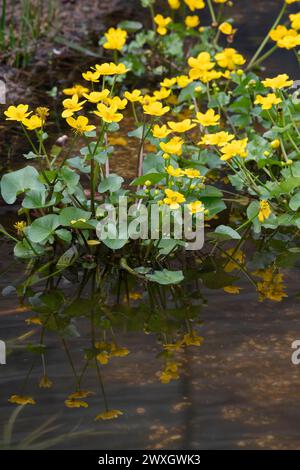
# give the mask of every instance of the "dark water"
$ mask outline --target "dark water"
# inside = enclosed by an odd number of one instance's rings
[[[300,337],[299,314],[299,302],[296,298],[299,288],[295,272],[286,271],[286,282],[289,287],[289,297],[280,303],[269,302],[259,303],[255,290],[244,280],[242,295],[234,296],[216,290],[204,291],[208,304],[199,308],[199,318],[203,323],[199,328],[199,334],[205,338],[202,347],[191,347],[181,356],[182,368],[180,379],[169,384],[160,384],[156,374],[163,364],[157,356],[162,350],[154,336],[141,331],[118,331],[118,341],[131,351],[127,357],[115,358],[103,368],[104,383],[110,406],[123,411],[125,415],[114,421],[94,423],[94,417],[103,410],[102,399],[97,395],[90,400],[89,409],[69,410],[63,404],[67,395],[74,390],[74,382],[66,356],[56,336],[50,333],[46,340],[49,347],[47,355],[48,374],[55,384],[52,389],[40,390],[37,384],[42,374],[42,367],[38,360],[29,381],[27,393],[35,396],[38,405],[26,407],[19,415],[14,428],[11,443],[5,446],[23,445],[24,439],[50,418],[55,420],[46,427],[60,426],[34,441],[28,445],[56,448],[107,449],[133,448],[198,449],[266,448],[283,449],[300,448],[300,368],[291,364],[291,342]],[[5,366],[0,366],[0,428],[6,424],[14,409],[6,400],[10,395],[18,392],[31,364],[32,355],[24,349],[24,344],[37,339],[37,333],[23,341],[15,339],[33,329],[24,322],[31,312],[18,312],[18,304],[14,296],[0,297],[0,339],[7,341],[12,349]],[[239,27],[238,39],[243,53],[250,57],[275,18],[282,1],[238,1],[234,9]],[[71,61],[69,65],[56,63],[52,74],[36,87],[39,100],[44,90],[50,90],[57,78],[61,87],[72,82],[78,75],[83,64]],[[0,274],[0,289],[15,281],[24,268],[14,262],[8,245],[1,241]],[[266,64],[270,74],[285,72],[297,79],[297,70],[292,52],[279,51]],[[78,366],[90,332],[83,323],[81,337],[70,341]],[[96,390],[94,374],[91,370],[86,377],[84,388]],[[1,224],[11,224],[15,215],[14,211],[8,214],[0,213]],[[18,165],[21,160],[9,162],[12,167]],[[58,436],[57,442],[44,442]],[[125,170],[128,166],[125,160],[121,162]],[[2,439],[0,430],[0,447]]]

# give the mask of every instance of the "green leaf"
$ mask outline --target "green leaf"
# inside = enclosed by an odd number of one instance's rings
[[[222,237],[220,238],[227,239],[233,239],[237,240],[242,238],[241,237],[239,233],[235,230],[228,226],[223,225],[219,225],[215,230],[215,234],[216,234]]]
[[[118,24],[118,28],[120,28],[129,32],[135,32],[143,28],[143,24],[139,22],[135,21],[132,21],[127,20],[123,21]]]
[[[299,209],[300,205],[300,191],[293,196],[292,197],[289,203],[289,207],[294,211],[297,211]]]
[[[37,256],[41,255],[44,251],[43,248],[38,245],[36,245],[33,243],[30,245],[27,240],[24,239],[16,244],[14,248],[14,254],[17,258],[26,259],[30,259]]]
[[[72,207],[67,207],[63,209],[62,209],[59,215],[59,225],[67,226],[71,226],[72,227],[71,221],[82,219],[88,220],[91,216],[91,212],[86,211],[78,208]]]
[[[60,224],[58,216],[54,214],[50,214],[39,218],[34,221],[28,228],[27,234],[30,240],[35,243],[42,243],[46,241],[50,236],[54,234],[55,230]]]
[[[4,175],[1,180],[1,193],[3,198],[7,204],[12,204],[16,201],[17,195],[23,192],[30,190],[45,190],[44,186],[39,180],[39,173],[33,166],[28,166],[24,168]]]
[[[108,177],[103,179],[100,183],[98,187],[98,191],[101,193],[105,193],[103,192],[109,191],[112,193],[118,191],[121,187],[124,180],[123,178],[115,174],[110,174]]]
[[[146,278],[151,281],[154,282],[158,283],[162,285],[178,284],[179,283],[184,279],[183,272],[181,271],[172,271],[165,269],[161,270],[163,271],[156,271],[155,270],[153,274],[146,274]]]
[[[71,246],[59,259],[57,262],[56,267],[59,269],[64,269],[70,266],[75,262],[78,257],[78,252],[75,246]]]
[[[166,173],[149,173],[135,179],[135,180],[130,184],[135,186],[142,185],[147,181],[149,181],[153,184],[155,184],[159,182],[165,178],[166,177]]]
[[[22,207],[23,207],[27,209],[35,209],[49,207],[55,204],[56,200],[56,196],[52,196],[51,200],[46,203],[46,198],[47,194],[46,190],[32,190],[25,194],[26,195],[22,203]]]

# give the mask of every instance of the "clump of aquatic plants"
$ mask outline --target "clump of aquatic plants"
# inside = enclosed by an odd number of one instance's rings
[[[85,361],[95,363],[101,389],[104,394],[100,368],[114,356],[124,356],[129,352],[113,340],[108,342],[106,331],[120,321],[120,291],[123,283],[125,300],[130,303],[130,283],[138,281],[149,297],[150,310],[141,323],[145,330],[158,334],[163,345],[164,366],[159,378],[164,384],[178,377],[179,366],[174,356],[188,345],[199,346],[202,340],[191,326],[197,316],[180,284],[184,278],[195,283],[193,292],[200,292],[201,284],[210,289],[223,288],[227,294],[238,294],[240,273],[257,289],[261,300],[281,301],[286,295],[281,268],[294,265],[299,258],[300,198],[300,100],[293,81],[285,73],[262,79],[252,70],[271,52],[262,52],[269,40],[276,40],[276,46],[295,50],[300,41],[300,13],[290,13],[288,26],[279,24],[289,4],[298,2],[285,0],[281,13],[267,38],[249,63],[232,45],[237,30],[222,15],[223,1],[206,1],[212,16],[212,26],[198,28],[200,20],[194,11],[206,7],[202,0],[169,1],[171,16],[167,17],[155,12],[155,2],[143,1],[144,6],[149,6],[155,28],[149,32],[138,32],[133,40],[126,45],[128,32],[139,28],[130,22],[108,30],[101,41],[108,54],[112,51],[112,61],[96,64],[82,74],[83,82],[63,90],[62,117],[73,134],[67,145],[50,145],[47,131],[50,110],[41,106],[33,111],[27,104],[11,105],[3,112],[7,120],[14,121],[32,148],[24,156],[29,162],[24,168],[4,175],[1,181],[1,194],[7,204],[21,203],[15,228],[2,228],[2,233],[15,242],[14,254],[17,258],[28,262],[27,277],[16,287],[23,304],[38,314],[28,321],[42,329],[41,344],[31,349],[44,358],[44,331],[50,329],[58,332],[70,359],[65,338],[71,331],[77,318],[83,316],[91,320],[91,347],[85,352]],[[202,249],[188,255],[189,270],[186,261],[186,241],[177,238],[139,239],[109,237],[99,240],[96,227],[104,218],[102,202],[116,205],[119,198],[126,196],[130,203],[162,207],[172,208],[173,223],[182,206],[186,205],[194,223],[203,216],[207,239]],[[162,63],[160,73],[165,73],[153,89],[147,81],[149,55],[140,53],[147,47],[141,35],[153,37],[153,48],[169,58],[165,48],[178,39],[179,49],[187,48],[187,55],[175,53],[168,71]],[[137,149],[128,148],[128,158],[135,159],[137,168],[134,180],[130,182],[110,170],[117,146],[127,144],[128,137],[136,139]],[[86,407],[90,392],[81,389],[83,374],[77,373],[71,360],[77,390],[65,401],[68,407]],[[80,284],[79,292],[70,302],[57,287],[64,278]],[[105,398],[105,410],[97,419],[109,419],[120,416],[120,410],[110,410]],[[187,331],[181,331],[182,315],[172,309],[180,297]],[[14,395],[11,402],[34,404],[34,398]],[[130,86],[132,74],[143,76],[143,85],[137,88]],[[116,296],[117,309],[113,313],[106,303],[110,293]],[[91,282],[91,298],[81,298],[82,289]],[[190,11],[180,24],[178,11],[184,6]],[[169,312],[171,329],[165,314],[170,298],[174,304]],[[124,117],[130,122],[131,130],[123,131]],[[51,386],[45,372],[43,386]],[[40,283],[46,284],[46,290],[37,288]]]

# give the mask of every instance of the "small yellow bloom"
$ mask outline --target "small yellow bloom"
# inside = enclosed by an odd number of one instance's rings
[[[158,101],[156,101],[154,102],[149,104],[145,104],[143,107],[144,113],[149,115],[156,116],[161,116],[167,113],[170,109],[170,107],[168,106],[163,107],[162,103]]]
[[[154,125],[153,129],[152,130],[152,134],[155,138],[162,139],[168,136],[171,132],[167,127],[166,125],[158,126],[160,125]]]
[[[21,122],[31,114],[31,112],[28,112],[29,105],[19,104],[17,107],[13,106],[9,106],[9,107],[4,113],[6,117],[6,120],[11,120]]]
[[[99,240],[89,239],[91,240],[87,240],[87,244],[90,246],[96,246],[100,244],[101,242]]]
[[[122,110],[126,108],[128,102],[126,98],[122,99],[120,97],[116,96],[112,98],[108,98],[108,103],[111,107],[115,107],[117,111],[118,110]]]
[[[63,102],[64,110],[62,114],[62,118],[67,118],[73,116],[74,113],[81,110],[83,106],[83,105],[86,101],[85,100],[80,102],[77,100],[79,100],[78,95],[73,95],[72,98],[65,99]]]
[[[103,119],[103,121],[108,122],[106,123],[119,122],[123,119],[123,114],[119,113],[117,113],[117,109],[115,105],[109,107],[101,103],[97,105],[97,111],[94,111],[94,115],[95,114]]]
[[[41,128],[43,125],[43,121],[39,116],[35,115],[31,115],[30,118],[25,118],[22,122],[25,127],[29,130],[35,130]]]
[[[161,86],[165,88],[169,88],[176,84],[176,77],[172,78],[166,78],[161,82],[160,83]]]
[[[168,5],[169,3],[170,8],[176,10],[180,8],[180,0],[168,0]]]
[[[161,151],[162,149],[165,153],[174,155],[181,156],[182,152],[183,140],[178,137],[174,137],[167,142],[161,142],[160,145]]]
[[[278,149],[280,146],[280,140],[278,139],[273,140],[270,144],[271,148],[274,149]]]
[[[226,161],[229,160],[234,157],[238,156],[244,158],[248,155],[247,149],[246,148],[248,143],[248,139],[246,138],[244,139],[238,140],[234,140],[221,148],[221,151],[223,154],[221,158],[222,161]]]
[[[29,325],[37,325],[41,326],[42,324],[42,322],[40,318],[38,317],[31,317],[25,320],[25,322]]]
[[[236,31],[232,26],[231,24],[227,22],[223,22],[219,27],[219,31],[226,35],[233,35]]]
[[[213,109],[209,109],[206,113],[197,112],[196,117],[193,121],[200,124],[204,127],[214,126],[218,125],[220,120],[220,116],[219,114],[215,114],[215,112]]]
[[[112,62],[110,63],[104,63],[100,65],[98,64],[95,65],[96,70],[99,74],[99,76],[102,75],[121,75],[126,73],[127,71],[126,66],[122,63],[116,64]]]
[[[219,66],[226,69],[233,70],[238,67],[242,65],[246,62],[243,56],[237,52],[234,48],[225,48],[222,52],[215,54],[215,58]]]
[[[201,178],[201,175],[199,170],[191,168],[188,168],[187,170],[186,168],[184,172],[187,177],[191,179],[200,178]]]
[[[112,410],[108,410],[97,415],[95,418],[96,421],[101,420],[106,420],[115,419],[124,414],[123,413],[123,412],[119,410],[113,409]]]
[[[157,102],[158,101],[168,98],[171,93],[171,90],[162,87],[160,90],[155,90],[153,94]]]
[[[193,28],[197,27],[200,23],[200,19],[199,18],[197,15],[191,15],[193,16],[188,15],[185,19],[185,25],[189,28]]]
[[[188,85],[193,81],[189,76],[185,75],[181,75],[181,76],[176,77],[177,84],[179,88],[184,88]]]
[[[95,83],[99,82],[100,73],[97,71],[89,71],[82,73],[83,78],[87,81],[91,81],[91,82]]]
[[[37,107],[35,111],[37,115],[37,116],[41,118],[43,122],[44,123],[46,119],[49,115],[49,108],[45,107]]]
[[[125,98],[130,102],[141,102],[143,98],[140,90],[136,89],[131,92],[126,91],[124,94]]]
[[[289,20],[290,18],[292,28],[298,31],[300,28],[300,13],[296,13],[298,14],[290,14],[289,16]]]
[[[71,96],[75,94],[79,97],[83,96],[85,94],[89,93],[89,89],[79,84],[75,84],[72,88],[68,88],[63,90],[63,92],[66,96],[67,95]]]
[[[203,342],[204,341],[203,337],[198,336],[195,332],[193,332],[191,333],[185,334],[183,338],[183,342],[188,346],[200,346]]]
[[[169,17],[164,18],[161,14],[157,14],[154,18],[154,22],[156,23],[157,27],[157,33],[161,35],[165,35],[167,32],[167,27],[172,21],[173,20]]]
[[[185,172],[181,169],[179,168],[175,168],[171,165],[169,165],[169,166],[165,168],[167,173],[171,176],[176,178],[184,176]]]
[[[123,30],[119,28],[115,29],[116,28],[111,28],[105,33],[105,37],[107,41],[103,46],[105,49],[121,51],[123,48],[126,42],[127,36],[127,31]]]
[[[223,288],[224,292],[231,294],[239,294],[241,289],[241,288],[237,286],[230,285],[228,286],[227,286]]]
[[[94,104],[96,104],[100,102],[104,102],[107,103],[108,101],[108,97],[110,93],[111,92],[107,89],[105,89],[100,92],[94,92],[96,91],[89,93],[84,93],[83,96],[90,102]]]
[[[201,140],[197,145],[205,145],[222,147],[232,140],[234,139],[234,135],[230,134],[227,132],[222,131],[214,134],[205,134]]]
[[[273,78],[268,78],[262,81],[262,84],[267,88],[271,88],[274,90],[278,89],[282,89],[286,87],[289,87],[293,85],[293,80],[289,80],[289,76],[286,74],[281,74]]]
[[[202,202],[200,201],[193,201],[193,202],[188,204],[187,206],[191,214],[195,214],[204,212],[205,208]]]
[[[263,201],[260,201],[260,210],[258,215],[258,219],[262,224],[264,221],[264,220],[268,219],[271,214],[271,211],[269,203],[265,200],[261,200]]]
[[[86,408],[88,407],[88,403],[84,402],[86,401],[71,399],[66,399],[64,403],[66,407],[71,408],[82,408],[80,407]]]
[[[180,204],[184,202],[185,202],[185,198],[181,193],[174,191],[170,189],[165,189],[165,193],[167,197],[163,199],[164,204],[169,205],[170,207],[170,209],[178,209]]]
[[[85,132],[89,132],[93,131],[96,127],[93,125],[88,125],[89,121],[87,117],[84,116],[80,116],[76,119],[72,118],[74,117],[69,117],[67,118],[67,122],[74,130],[76,134],[80,134],[81,135],[85,133]]]
[[[278,104],[282,102],[281,98],[277,97],[276,94],[272,93],[270,93],[266,96],[258,95],[257,96],[254,102],[256,104],[262,105],[261,106],[263,110],[268,110],[272,108],[273,106]]]
[[[109,364],[108,363],[110,357],[110,354],[106,351],[103,351],[96,356],[98,361],[103,365]]]
[[[16,222],[13,226],[16,230],[18,235],[21,235],[24,231],[26,227],[26,222],[24,221],[20,221]]]
[[[197,9],[201,9],[205,8],[205,4],[204,0],[184,0],[184,1],[191,11],[193,11]]]
[[[90,397],[92,395],[94,395],[94,392],[86,390],[77,390],[76,392],[72,393],[68,396],[68,399],[74,400],[75,399],[80,399]]]
[[[28,396],[13,395],[7,400],[11,403],[21,405],[29,405],[27,404],[35,405],[36,403],[36,402],[32,397]]]
[[[191,119],[186,119],[180,122],[178,122],[168,121],[168,125],[173,132],[182,133],[186,132],[190,130],[196,126],[196,124],[191,123]]]

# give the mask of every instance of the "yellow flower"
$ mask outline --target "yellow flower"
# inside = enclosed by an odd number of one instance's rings
[[[35,110],[37,116],[41,118],[43,122],[44,123],[46,119],[49,115],[49,108],[45,107],[37,107]]]
[[[95,83],[99,82],[100,73],[97,71],[89,71],[82,73],[83,78],[87,81],[91,81],[91,82]]]
[[[227,132],[222,131],[214,134],[205,134],[197,145],[205,145],[222,147],[232,140],[234,139],[234,135],[230,134]]]
[[[176,77],[177,84],[179,88],[184,88],[188,85],[193,81],[191,77],[190,79],[187,75],[183,75]]]
[[[119,410],[113,409],[112,410],[108,410],[97,415],[95,418],[96,421],[101,420],[106,420],[115,419],[124,414],[123,413],[123,412]]]
[[[233,35],[236,31],[232,26],[231,24],[227,22],[223,22],[219,27],[219,29],[223,34],[228,35]]]
[[[53,384],[53,383],[49,378],[47,375],[45,375],[40,379],[39,383],[39,387],[42,388],[51,388]]]
[[[226,258],[228,260],[224,268],[224,272],[230,273],[236,269],[240,269],[239,265],[243,265],[245,261],[245,255],[243,251],[241,250],[237,250],[237,251],[233,248],[226,250],[226,253],[222,254],[222,257]],[[231,256],[230,257],[229,259],[227,255]]]
[[[31,114],[31,112],[28,112],[29,105],[20,104],[17,106],[9,106],[9,107],[4,113],[6,117],[6,120],[11,120],[21,122]]]
[[[204,0],[184,0],[184,1],[191,11],[193,11],[197,9],[201,9],[205,8],[205,5]]]
[[[236,156],[239,156],[245,158],[248,154],[247,150],[246,149],[248,141],[247,137],[244,139],[238,140],[234,140],[221,148],[221,151],[223,154],[221,158],[222,161],[226,161]]]
[[[296,13],[298,14],[290,14],[289,16],[290,22],[291,20],[291,25],[293,29],[298,30],[300,29],[300,13]]]
[[[191,119],[185,119],[184,121],[178,122],[168,121],[168,125],[173,132],[182,133],[186,132],[195,127],[196,125],[191,122]]]
[[[291,35],[286,36],[278,41],[277,43],[278,47],[288,49],[286,50],[292,49],[300,45],[300,34],[296,35],[298,34],[294,35],[290,34]]]
[[[97,105],[97,110],[99,111],[94,111],[94,115],[95,114],[103,119],[103,121],[108,122],[106,123],[119,122],[123,119],[123,114],[119,113],[117,113],[117,109],[114,105],[109,107],[101,103]]]
[[[176,380],[179,378],[178,369],[178,364],[177,364],[174,362],[171,362],[167,363],[164,370],[159,376],[160,380],[163,384],[167,384],[172,380]]]
[[[191,168],[188,168],[187,170],[186,168],[184,172],[187,177],[191,179],[200,178],[201,178],[201,175],[199,170]]]
[[[191,214],[196,214],[202,212],[204,212],[205,208],[202,202],[200,201],[193,201],[193,202],[188,204],[187,206]]]
[[[7,400],[11,403],[21,405],[29,405],[27,404],[35,405],[36,403],[36,402],[32,397],[28,396],[13,395]]]
[[[271,211],[269,203],[265,200],[261,200],[263,201],[260,201],[260,210],[258,215],[258,219],[262,224],[264,221],[264,220],[268,219],[271,214]]]
[[[33,130],[41,128],[43,125],[43,121],[39,116],[35,115],[31,115],[30,118],[25,118],[22,122],[25,127],[29,130]]]
[[[89,92],[89,89],[79,84],[77,84],[70,88],[64,89],[63,92],[65,95],[69,95],[71,96],[75,94],[79,97],[83,96],[84,94]]]
[[[123,347],[118,347],[114,344],[113,343],[111,350],[111,355],[117,357],[126,357],[130,352],[127,348]]]
[[[174,191],[170,189],[165,189],[165,193],[167,197],[163,199],[164,204],[169,205],[170,207],[170,209],[178,209],[179,205],[184,202],[185,202],[185,198],[181,193]]]
[[[157,14],[154,18],[154,20],[157,26],[157,33],[161,35],[165,35],[167,32],[167,27],[172,21],[173,20],[169,17],[164,18],[161,14]]]
[[[109,364],[108,363],[110,357],[110,354],[108,352],[104,351],[103,351],[96,356],[98,361],[103,365]]]
[[[171,90],[162,87],[160,90],[154,91],[154,93],[153,93],[156,100],[158,101],[162,100],[166,98],[171,94]]]
[[[223,288],[224,292],[231,294],[239,294],[241,289],[241,288],[237,286],[230,285],[228,286],[227,286]]]
[[[271,31],[269,35],[272,40],[276,41],[276,42],[284,37],[288,34],[289,30],[283,25],[278,25],[275,29]]]
[[[141,294],[138,292],[130,292],[129,295],[129,299],[134,300],[138,300],[142,298],[143,297],[142,294]]]
[[[262,105],[261,106],[263,110],[268,110],[272,108],[273,106],[278,104],[282,102],[281,98],[277,97],[276,94],[272,93],[270,93],[266,96],[258,95],[257,96],[254,102],[256,104]]]
[[[94,92],[96,91],[89,93],[84,93],[83,96],[90,102],[94,104],[101,102],[99,101],[107,103],[108,100],[107,99],[110,93],[111,92],[107,89],[105,89],[100,92]]]
[[[268,78],[262,81],[262,84],[267,88],[269,87],[273,89],[273,90],[277,89],[281,89],[287,87],[289,87],[293,85],[293,80],[289,80],[289,76],[286,74],[281,74],[273,78]]]
[[[40,325],[38,326],[42,325],[42,322],[39,317],[31,317],[25,320],[25,322],[29,325],[33,324],[34,325]]]
[[[176,82],[176,77],[172,78],[165,78],[161,83],[160,81],[160,85],[164,88],[169,88],[173,86]]]
[[[123,30],[119,28],[115,29],[116,28],[111,28],[105,33],[105,37],[107,41],[103,46],[105,49],[121,51],[124,46],[126,42],[127,36],[127,31]]]
[[[125,109],[128,102],[126,98],[122,99],[120,97],[116,96],[112,98],[110,98],[109,97],[108,102],[111,107],[113,107],[112,106],[116,108],[116,110],[121,110]]]
[[[200,24],[200,20],[198,16],[196,15],[189,16],[188,14],[185,19],[185,24],[188,28],[192,28],[196,27]]]
[[[157,101],[150,103],[143,106],[144,113],[149,115],[156,116],[161,116],[167,113],[170,109],[170,107],[168,106],[163,107],[163,105],[161,102]]]
[[[168,5],[169,3],[170,8],[175,10],[180,8],[180,0],[168,0]]]
[[[62,114],[62,117],[65,118],[71,117],[74,113],[82,109],[83,105],[86,101],[85,100],[81,102],[78,101],[78,95],[73,95],[72,98],[64,100],[63,103],[63,105],[65,109]]]
[[[200,52],[197,57],[190,57],[188,60],[188,65],[190,66],[191,70],[189,71],[189,75],[192,80],[202,79],[203,73],[209,71],[215,67],[215,63],[211,61],[211,57],[209,53],[207,52]]]
[[[153,129],[152,130],[152,134],[155,138],[162,139],[168,136],[171,132],[167,127],[166,125],[158,126],[160,125],[154,125]]]
[[[194,332],[186,334],[185,334],[183,338],[183,342],[188,346],[200,346],[203,342],[204,338],[199,336],[195,333]]]
[[[85,133],[85,132],[89,132],[93,131],[96,127],[93,125],[88,125],[89,121],[87,117],[83,116],[79,116],[76,120],[72,117],[67,118],[67,123],[73,128],[74,128],[76,134],[80,134],[81,135]]]
[[[278,139],[273,140],[270,144],[271,148],[274,149],[278,149],[280,146],[280,140]]]
[[[175,168],[171,165],[169,165],[169,166],[165,168],[167,173],[171,176],[176,178],[179,177],[184,176],[184,174],[185,174],[183,170],[179,168]]]
[[[77,390],[76,392],[72,393],[68,396],[68,399],[74,400],[75,399],[80,399],[90,397],[88,396],[94,395],[94,392],[93,392],[86,390]]]
[[[220,115],[219,114],[215,114],[215,112],[213,109],[209,109],[206,113],[197,112],[196,117],[193,121],[200,124],[204,127],[214,126],[219,124],[220,119]]]
[[[230,69],[228,70],[233,70],[237,67],[239,67],[242,65],[246,62],[243,56],[237,52],[234,48],[225,48],[222,52],[215,54],[215,58],[217,62],[220,67]]]
[[[71,399],[66,399],[64,403],[66,407],[71,408],[82,408],[80,407],[86,408],[88,407],[88,403],[84,402],[86,401]]]
[[[285,3],[288,4],[292,4],[300,1],[298,0],[285,0]]]
[[[112,62],[110,63],[96,64],[96,69],[100,76],[101,75],[118,75],[125,74],[127,71],[126,66],[122,63],[116,64]]]
[[[165,153],[174,155],[181,156],[182,152],[182,150],[183,140],[178,137],[174,137],[167,142],[162,142],[160,143],[160,147]]]
[[[16,230],[18,235],[21,235],[24,231],[24,230],[26,227],[26,222],[24,221],[20,221],[16,222],[13,226]]]
[[[266,299],[279,302],[283,300],[284,297],[287,297],[287,295],[284,291],[283,278],[283,274],[274,272],[273,268],[271,267],[264,270],[260,270],[254,273],[253,274],[263,279],[263,281],[257,283],[257,288],[260,295],[259,300],[263,301]]]
[[[125,98],[130,102],[141,102],[143,98],[140,90],[136,89],[131,92],[126,91],[124,94]]]

